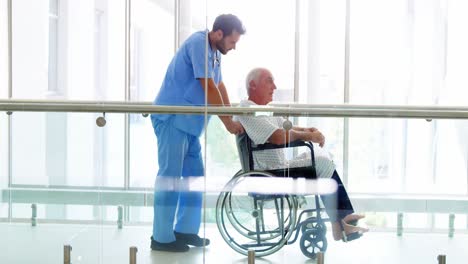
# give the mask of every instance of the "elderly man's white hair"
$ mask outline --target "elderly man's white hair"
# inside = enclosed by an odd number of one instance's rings
[[[248,74],[246,78],[246,85],[247,95],[250,95],[250,82],[253,81],[256,83],[258,83],[260,75],[262,71],[269,71],[265,68],[258,67],[251,70]]]

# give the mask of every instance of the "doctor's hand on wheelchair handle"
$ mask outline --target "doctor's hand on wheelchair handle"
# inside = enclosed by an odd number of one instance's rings
[[[244,129],[240,122],[234,121],[227,119],[229,120],[222,120],[227,130],[232,134],[238,135],[244,133]]]

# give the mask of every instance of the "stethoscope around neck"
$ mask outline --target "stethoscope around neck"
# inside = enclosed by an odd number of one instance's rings
[[[215,66],[218,66],[219,68],[220,62],[220,56],[218,55],[218,51],[215,51],[213,55],[213,63],[212,65],[214,70]]]

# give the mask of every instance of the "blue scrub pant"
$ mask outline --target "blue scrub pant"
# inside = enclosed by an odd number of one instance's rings
[[[203,176],[204,171],[199,138],[174,127],[172,124],[173,118],[163,121],[152,118],[153,126],[158,142],[158,154],[159,170],[155,181],[154,204],[153,235],[153,239],[161,243],[167,243],[175,241],[174,231],[192,234],[198,234],[201,222],[202,192],[184,191],[187,181],[187,177],[199,176]]]

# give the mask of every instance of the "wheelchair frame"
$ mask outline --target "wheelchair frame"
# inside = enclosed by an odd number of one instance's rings
[[[318,251],[325,252],[327,248],[326,229],[325,222],[330,220],[321,216],[322,209],[317,195],[315,195],[315,208],[303,210],[297,218],[298,202],[298,195],[284,194],[268,194],[236,192],[236,187],[240,185],[245,178],[254,176],[259,177],[286,177],[297,178],[307,176],[307,178],[316,178],[314,150],[312,143],[303,141],[296,141],[281,145],[269,144],[254,145],[250,138],[245,133],[236,137],[242,168],[226,185],[218,198],[216,206],[216,222],[221,235],[228,245],[236,251],[247,256],[249,251],[254,250],[257,256],[264,256],[272,254],[279,250],[285,245],[295,243],[301,233],[300,247],[303,254],[308,257],[314,259]],[[311,155],[311,166],[307,167],[278,169],[261,171],[254,170],[253,152],[283,148],[304,147],[309,147]],[[265,210],[266,205],[270,205],[270,210]],[[272,215],[272,219],[266,218],[268,214]],[[238,203],[238,207],[232,206]]]

